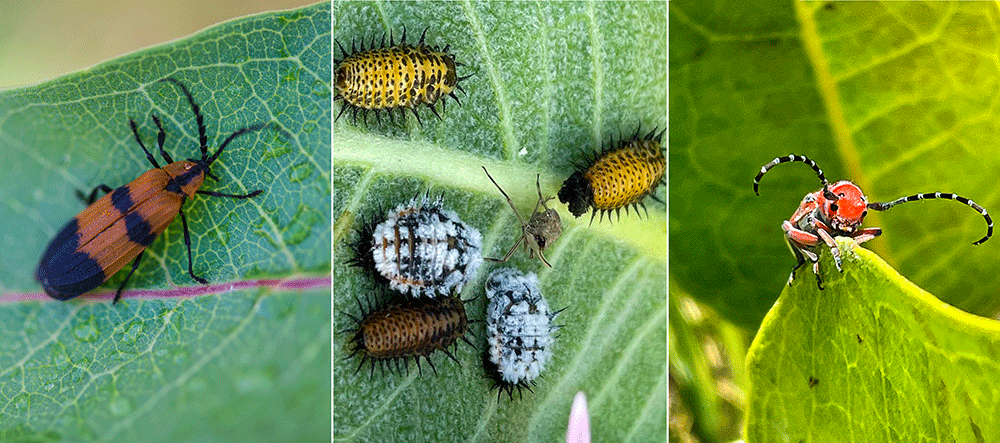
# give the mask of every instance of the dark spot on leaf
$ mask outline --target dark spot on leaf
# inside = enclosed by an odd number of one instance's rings
[[[978,425],[976,424],[974,420],[970,418],[970,424],[977,443],[982,443],[985,441],[982,435],[982,431]]]

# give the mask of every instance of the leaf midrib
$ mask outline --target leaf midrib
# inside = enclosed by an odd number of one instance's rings
[[[519,208],[531,208],[537,200],[537,192],[534,185],[534,170],[529,170],[530,165],[489,159],[461,152],[447,150],[427,142],[390,139],[347,129],[337,129],[334,145],[342,147],[333,151],[333,162],[339,165],[361,165],[381,174],[420,177],[442,186],[469,190],[502,198],[482,170],[482,165],[486,167]],[[572,229],[587,229],[630,245],[637,252],[654,261],[666,262],[666,214],[662,204],[647,198],[645,202],[648,212],[642,212],[642,219],[633,213],[608,221],[600,221],[600,214],[591,225],[588,213],[575,219],[561,203],[552,206],[558,211],[564,225],[564,237]],[[542,195],[554,196],[563,179],[550,173],[541,173]],[[529,211],[522,209],[522,215]],[[411,161],[419,157],[419,162]]]

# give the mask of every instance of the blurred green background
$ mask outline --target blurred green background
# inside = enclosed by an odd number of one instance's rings
[[[189,35],[217,23],[252,14],[269,11],[290,9],[316,3],[311,0],[287,0],[204,2],[189,0],[143,0],[135,1],[113,0],[95,2],[83,1],[11,1],[0,1],[0,10],[4,11],[4,20],[0,21],[0,84],[0,90],[32,84],[92,66],[100,62],[146,47],[166,42]]]
[[[759,198],[752,193],[752,180],[762,165],[776,157],[795,153],[813,157],[832,182],[846,178],[858,184],[872,201],[885,201],[920,192],[953,192],[969,198],[1000,215],[997,99],[1000,80],[998,25],[1000,14],[992,3],[878,2],[799,2],[785,1],[709,3],[679,0],[669,4],[670,121],[669,148],[671,323],[671,432],[676,441],[728,441],[739,436],[745,380],[742,375],[744,354],[762,319],[780,293],[795,262],[782,237],[781,222],[791,216],[804,195],[820,188],[815,174],[803,164],[777,166],[762,180]],[[955,201],[911,203],[868,216],[864,226],[881,226],[885,234],[863,246],[879,254],[903,275],[949,304],[978,315],[995,316],[1000,304],[995,294],[1000,267],[995,259],[1000,243],[997,238],[976,247],[971,244],[987,231],[982,216]],[[798,278],[813,278],[808,268]]]

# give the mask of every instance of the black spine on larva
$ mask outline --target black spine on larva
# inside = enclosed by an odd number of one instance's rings
[[[473,346],[465,336],[468,331],[468,321],[463,301],[457,296],[432,299],[427,298],[396,300],[363,314],[356,328],[347,332],[354,332],[350,340],[353,345],[348,359],[359,353],[362,357],[356,372],[357,373],[368,359],[372,361],[372,376],[376,362],[381,366],[395,364],[397,372],[402,361],[404,369],[408,370],[408,360],[414,358],[421,373],[420,358],[424,358],[436,374],[436,370],[429,356],[436,351],[440,350],[457,363],[457,359],[448,349],[456,346],[459,338]],[[376,343],[385,348],[375,349],[369,348],[369,343]],[[366,334],[384,334],[377,337]]]
[[[521,381],[517,383],[509,383],[505,381],[499,371],[499,367],[491,361],[488,346],[482,354],[483,368],[488,377],[493,383],[490,389],[498,389],[497,399],[498,403],[504,391],[508,394],[510,400],[513,400],[513,394],[516,389],[520,399],[523,398],[523,389],[533,393],[533,387],[537,386],[536,380],[532,380],[529,382]]]
[[[816,173],[821,181],[822,185],[827,188],[828,182],[822,171],[814,161],[805,156],[791,154],[784,157],[779,157],[764,165],[754,179],[753,188],[756,195],[759,195],[758,188],[761,179],[768,170],[781,163],[796,162],[801,162],[810,166]]]
[[[972,208],[981,214],[984,218],[988,226],[987,235],[972,244],[976,245],[981,244],[990,238],[993,233],[993,221],[986,209],[967,198],[951,193],[938,193],[920,193],[904,197],[888,202],[872,202],[867,204],[867,208],[879,211],[884,211],[904,202],[908,202],[927,199],[950,199],[958,201]]]
[[[345,242],[351,252],[351,257],[344,263],[350,266],[361,268],[367,274],[381,284],[389,284],[388,279],[377,271],[372,251],[374,244],[373,234],[377,224],[373,215],[372,217],[363,220],[360,226],[356,230],[358,238],[354,241]],[[384,213],[384,211],[380,208],[377,213]]]

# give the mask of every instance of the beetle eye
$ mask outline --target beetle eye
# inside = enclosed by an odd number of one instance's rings
[[[865,209],[862,213],[861,217],[864,218],[867,214],[868,211],[866,210]]]
[[[834,212],[838,211],[838,206],[836,203],[832,203],[830,206],[830,210]]]

